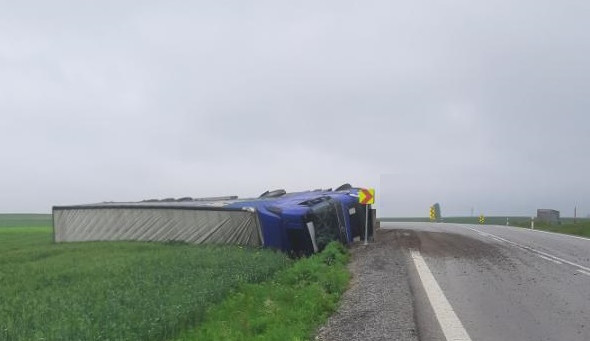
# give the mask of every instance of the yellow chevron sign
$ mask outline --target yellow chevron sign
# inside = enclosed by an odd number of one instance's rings
[[[369,189],[361,189],[359,192],[359,203],[366,205],[374,204],[375,198],[374,200],[375,193],[375,189],[371,188]]]

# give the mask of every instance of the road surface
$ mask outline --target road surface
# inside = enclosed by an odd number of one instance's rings
[[[400,248],[411,289],[413,314],[419,340],[557,340],[561,341],[590,340],[590,240],[563,235],[539,232],[526,229],[502,226],[431,223],[395,223],[381,222],[382,233],[395,241],[395,247]],[[386,339],[386,334],[372,339]]]

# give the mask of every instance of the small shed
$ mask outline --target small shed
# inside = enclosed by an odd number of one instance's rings
[[[537,220],[541,222],[545,222],[551,224],[559,224],[561,223],[560,218],[560,212],[556,210],[550,209],[538,209],[537,212]]]

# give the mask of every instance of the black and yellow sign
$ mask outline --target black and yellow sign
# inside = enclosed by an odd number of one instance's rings
[[[435,208],[434,206],[430,206],[430,210],[429,217],[431,221],[435,221],[436,219],[436,213]]]
[[[480,215],[479,219],[479,223],[482,224],[486,223],[485,222],[485,218],[484,215]]]

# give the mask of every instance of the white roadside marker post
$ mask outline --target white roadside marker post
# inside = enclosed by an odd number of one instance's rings
[[[534,229],[534,219],[536,218],[532,217],[531,218],[531,229]]]

